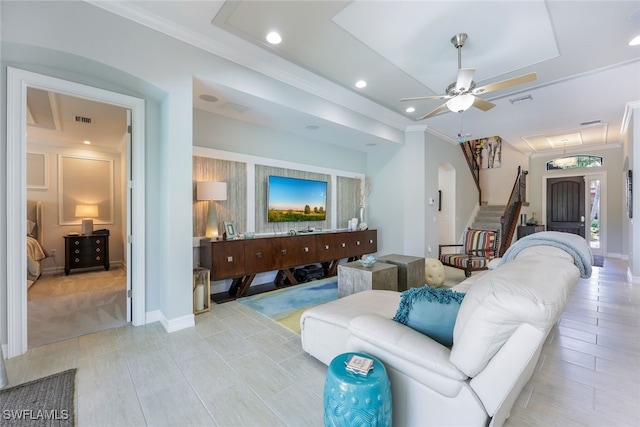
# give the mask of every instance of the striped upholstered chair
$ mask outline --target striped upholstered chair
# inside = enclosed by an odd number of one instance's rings
[[[464,234],[463,244],[439,245],[439,259],[443,265],[465,270],[465,277],[470,277],[473,271],[486,270],[490,261],[498,255],[499,243],[499,230],[492,230],[467,229]],[[453,253],[443,253],[443,248],[452,248],[457,247],[457,252]]]

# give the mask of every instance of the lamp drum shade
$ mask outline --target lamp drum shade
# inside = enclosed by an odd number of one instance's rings
[[[197,182],[197,186],[196,190],[197,196],[197,200],[227,200],[227,182],[221,182],[205,181],[203,182]]]
[[[80,204],[76,205],[75,214],[76,217],[85,218],[98,218],[98,205],[88,205]]]
[[[76,205],[75,216],[82,218],[82,234],[85,235],[93,234],[93,221],[91,218],[98,218],[98,205],[84,205],[80,204]]]

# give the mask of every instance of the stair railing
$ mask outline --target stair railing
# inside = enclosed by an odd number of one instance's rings
[[[499,254],[501,257],[509,247],[514,236],[521,208],[526,202],[526,176],[529,172],[524,170],[518,165],[518,173],[503,215],[501,218],[501,240]]]

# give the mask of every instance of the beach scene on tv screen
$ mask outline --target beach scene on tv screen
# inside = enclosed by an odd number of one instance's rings
[[[322,221],[326,220],[326,199],[327,183],[322,181],[270,176],[268,186],[268,222],[290,222],[313,221]]]

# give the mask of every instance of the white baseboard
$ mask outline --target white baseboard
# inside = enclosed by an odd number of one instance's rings
[[[176,318],[172,319],[167,319],[164,315],[161,310],[155,310],[146,313],[145,319],[147,324],[155,322],[160,322],[165,330],[170,333],[195,326],[195,315],[191,314]]]
[[[159,310],[153,310],[155,311],[150,311],[146,312],[145,317],[145,324],[148,324],[161,321],[161,319],[165,316],[163,316],[161,311]]]

